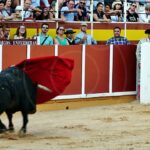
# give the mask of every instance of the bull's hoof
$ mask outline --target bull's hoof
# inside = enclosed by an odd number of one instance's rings
[[[22,128],[23,129],[20,129],[19,133],[19,137],[24,137],[26,134],[26,129]]]

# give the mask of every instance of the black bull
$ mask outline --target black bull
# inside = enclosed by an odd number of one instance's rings
[[[32,82],[28,76],[21,70],[20,70],[15,67],[11,67],[5,70],[0,73],[0,114],[3,114],[1,113],[6,112],[9,121],[8,128],[8,129],[6,127],[2,122],[0,119],[0,133],[7,131],[7,130],[14,130],[14,127],[12,121],[13,113],[18,112],[16,111],[21,111],[23,118],[23,124],[20,130],[20,133],[25,133],[26,131],[26,126],[28,122],[28,114],[37,112],[36,111],[36,102],[37,88],[37,84]]]

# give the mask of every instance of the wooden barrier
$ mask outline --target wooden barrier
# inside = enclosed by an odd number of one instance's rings
[[[80,45],[70,46],[37,46],[33,45],[23,46],[15,46],[7,45],[2,47],[2,69],[6,68],[8,66],[13,65],[28,57],[35,57],[48,56],[57,55],[63,57],[70,58],[74,60],[75,64],[72,77],[72,80],[70,84],[62,94],[62,95],[57,97],[57,99],[76,98],[98,97],[105,96],[131,95],[135,95],[136,75],[136,62],[135,53],[136,47],[135,45],[121,46],[118,45],[114,46],[99,45],[91,46]]]

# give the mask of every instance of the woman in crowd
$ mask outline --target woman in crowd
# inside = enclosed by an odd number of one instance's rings
[[[63,26],[59,26],[56,31],[56,35],[57,33],[55,40],[54,38],[54,43],[58,45],[69,45],[69,44],[67,40],[64,36],[64,32],[65,30]]]
[[[26,39],[27,35],[26,27],[24,25],[20,25],[17,29],[16,33],[14,37],[14,39]]]
[[[4,7],[9,16],[13,15],[11,14],[14,13],[14,8],[13,10],[11,6],[12,4],[12,0],[6,0],[5,2],[5,6]]]
[[[111,21],[114,22],[122,22],[123,20],[123,6],[121,1],[119,0],[117,0],[112,3],[113,14],[111,16]]]

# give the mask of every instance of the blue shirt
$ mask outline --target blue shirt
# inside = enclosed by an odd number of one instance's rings
[[[53,45],[53,40],[52,37],[49,36],[49,35],[46,35],[46,36],[44,34],[40,33],[39,36],[40,37],[40,45]],[[43,41],[45,42],[43,43]],[[46,40],[45,39],[46,38]],[[45,41],[44,40],[45,40]],[[42,43],[43,43],[43,44]]]
[[[83,32],[78,33],[75,37],[75,44],[81,43],[81,41],[86,34],[87,38],[84,42],[84,43],[81,44],[92,45],[96,45],[97,43],[95,39],[92,39],[94,38],[90,35]]]
[[[127,38],[121,36],[117,38],[113,37],[109,39],[106,43],[108,45],[112,44],[115,45],[126,45],[130,44],[128,40],[127,39]]]
[[[66,21],[74,21],[75,17],[76,15],[77,17],[77,13],[75,12],[65,13],[65,11],[69,11],[69,9],[66,5],[66,7],[62,7],[61,11],[61,15],[62,13],[66,19]]]

